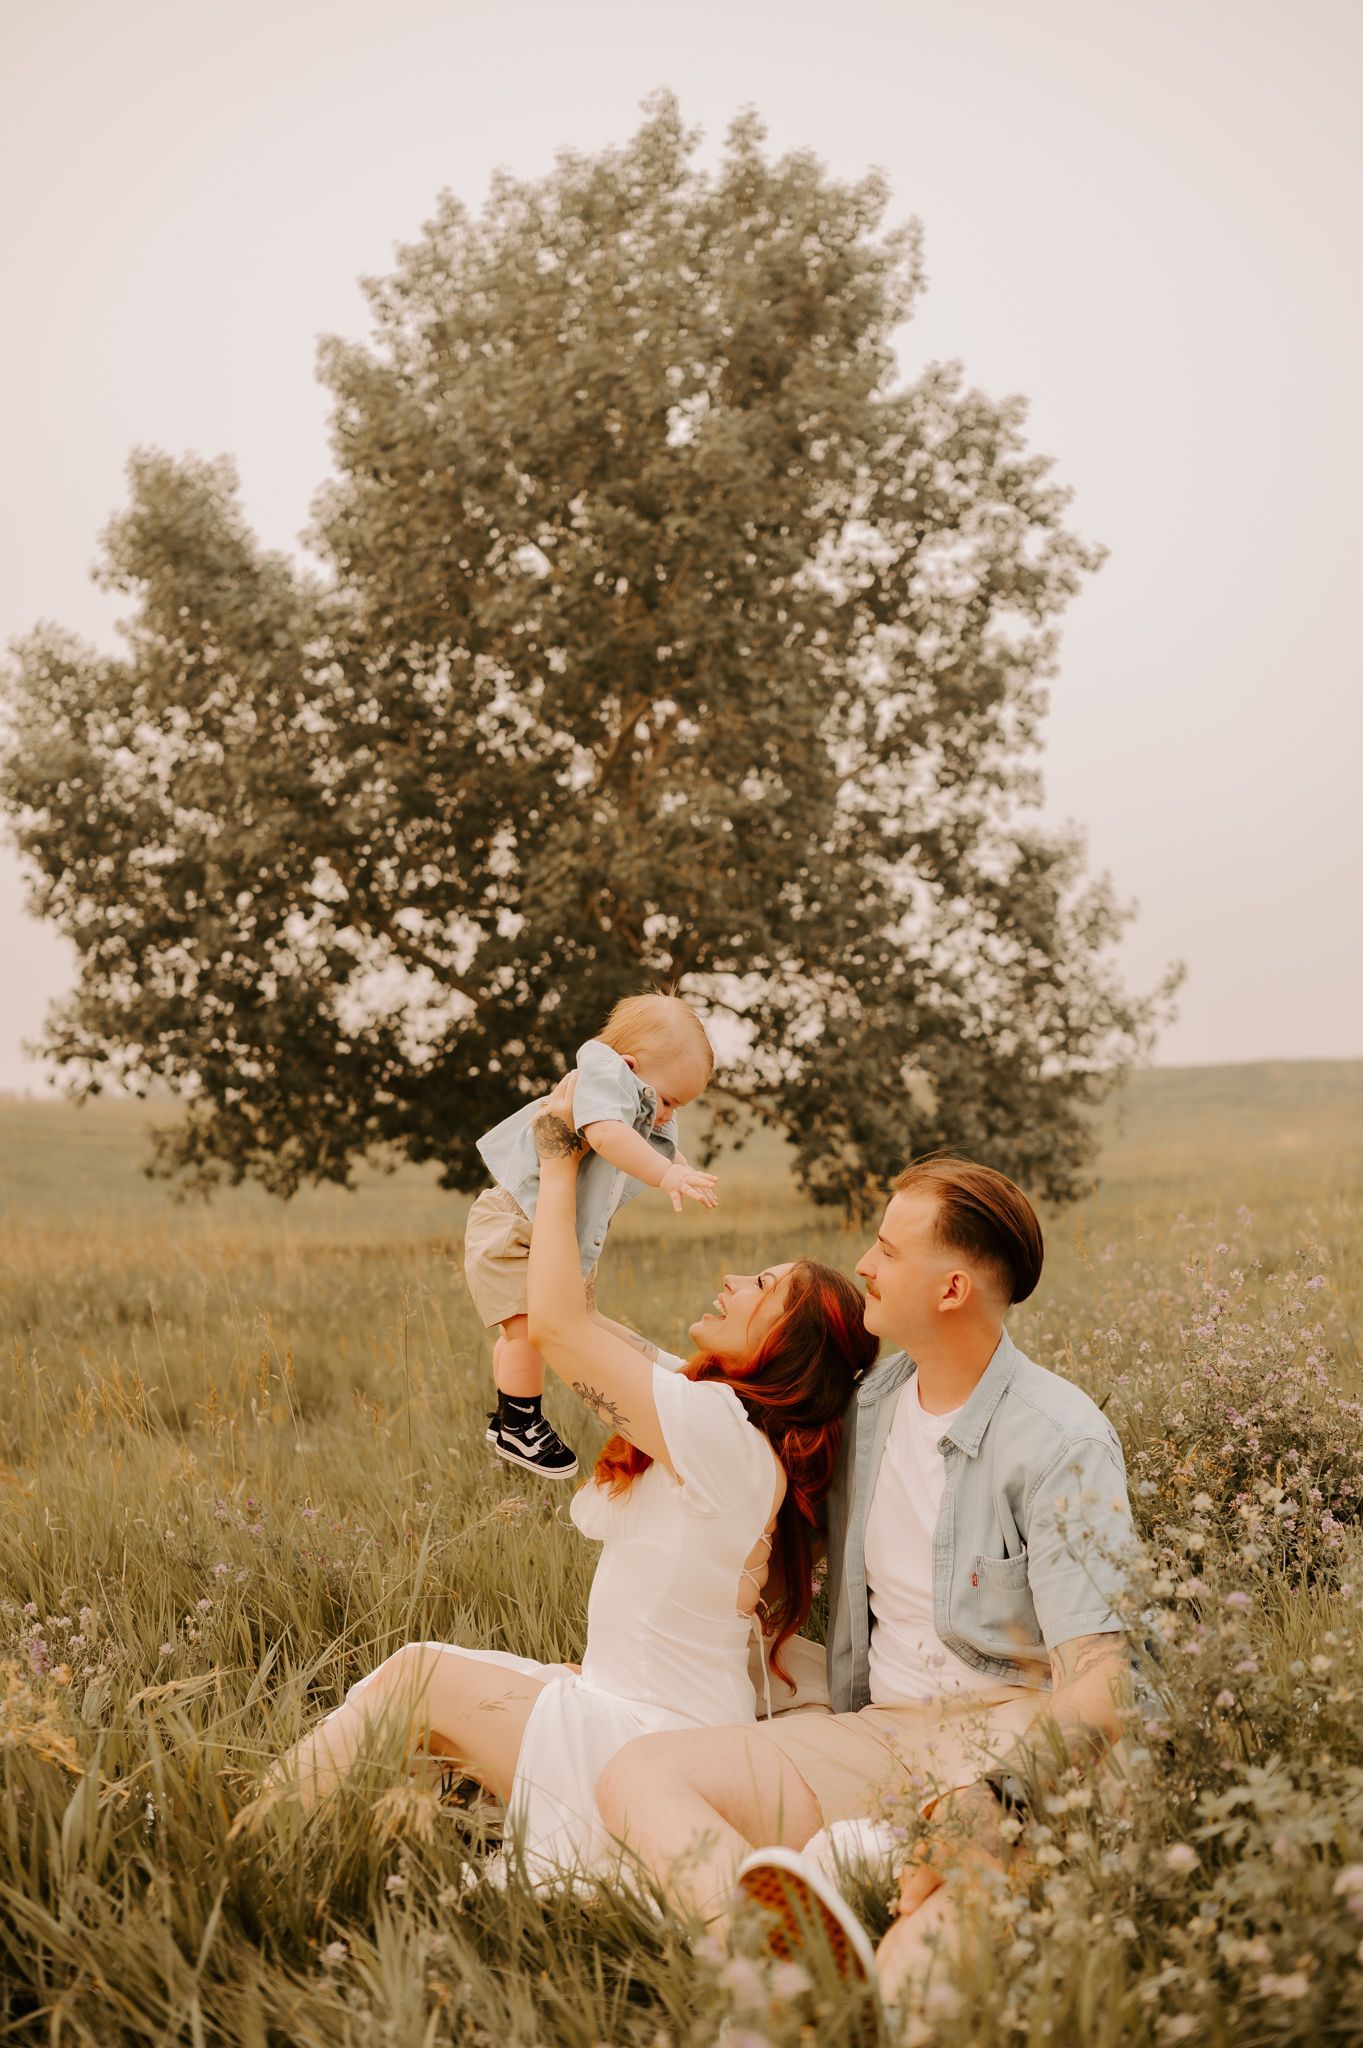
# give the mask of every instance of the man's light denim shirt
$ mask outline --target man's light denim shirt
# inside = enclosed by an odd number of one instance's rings
[[[1085,1392],[1027,1358],[1004,1332],[984,1375],[938,1445],[945,1461],[945,1483],[933,1547],[934,1620],[942,1644],[989,1681],[1038,1688],[1050,1686],[1050,1650],[1074,1637],[1122,1628],[1113,1606],[1123,1579],[1121,1560],[1134,1542],[1123,1455],[1117,1433]],[[878,1363],[860,1386],[849,1409],[830,1501],[828,1656],[829,1693],[834,1711],[856,1711],[870,1702],[869,1658],[871,1619],[864,1558],[866,1521],[897,1400],[910,1397],[915,1364],[901,1351]]]
[[[576,1128],[600,1119],[621,1122],[643,1135],[667,1164],[677,1157],[677,1116],[655,1129],[656,1096],[652,1088],[641,1082],[619,1053],[595,1038],[578,1047],[572,1112]],[[543,1106],[542,1098],[522,1107],[479,1139],[477,1148],[492,1177],[513,1197],[528,1218],[533,1218],[539,1187],[539,1162],[530,1128]],[[577,1237],[584,1277],[597,1265],[614,1210],[641,1192],[647,1184],[618,1170],[596,1152],[589,1152],[579,1167],[577,1190]]]

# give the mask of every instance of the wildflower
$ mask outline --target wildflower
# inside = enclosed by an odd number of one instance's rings
[[[762,2001],[766,1988],[764,1973],[754,1958],[742,1955],[735,1955],[728,1958],[718,1972],[719,1981],[728,1990],[739,2005],[755,2007]]]
[[[159,1654],[162,1659],[173,1654],[176,1646],[173,1642],[166,1641],[159,1646]]]
[[[1223,1688],[1216,1697],[1214,1703],[1217,1708],[1228,1709],[1235,1705],[1235,1695],[1227,1689]]]
[[[1166,1851],[1165,1861],[1168,1869],[1176,1875],[1187,1875],[1199,1866],[1199,1858],[1195,1849],[1189,1843],[1177,1843],[1170,1846]]]
[[[1192,2038],[1198,2027],[1199,2022],[1193,2015],[1187,2014],[1173,2015],[1164,2022],[1165,2037],[1172,2041],[1180,2041]]]
[[[1310,1669],[1314,1675],[1321,1676],[1328,1674],[1332,1667],[1332,1659],[1322,1654],[1318,1654],[1311,1659]]]
[[[322,1952],[324,1961],[330,1966],[338,1965],[348,1957],[348,1945],[345,1940],[337,1939],[327,1944]]]
[[[1225,1596],[1225,1605],[1232,1610],[1242,1612],[1248,1610],[1252,1604],[1250,1596],[1242,1591],[1233,1591]]]
[[[196,1604],[198,1612],[207,1613],[211,1611],[213,1604],[211,1600],[207,1598],[201,1598]]]
[[[23,1609],[24,1615],[31,1619],[36,1619],[39,1614],[39,1609],[37,1603],[31,1601],[26,1603]]]
[[[62,1663],[54,1668],[50,1675],[54,1683],[62,1687],[70,1686],[73,1675],[72,1668],[69,1663]]]
[[[800,1964],[789,1961],[780,1961],[772,1969],[770,1977],[770,1989],[773,1996],[783,2000],[794,2000],[809,1990],[812,1982],[807,1971]]]
[[[1264,1974],[1259,1979],[1259,1992],[1261,1997],[1279,1997],[1296,2001],[1306,1996],[1309,1990],[1309,1981],[1304,1971],[1298,1970],[1284,1975]]]
[[[392,1873],[386,1878],[385,1889],[390,1896],[400,1896],[406,1893],[407,1883],[405,1876],[398,1873]]]
[[[1195,1512],[1205,1514],[1212,1511],[1214,1504],[1212,1498],[1204,1491],[1195,1496],[1192,1505]]]
[[[1349,1911],[1363,1920],[1363,1864],[1356,1863],[1340,1870],[1333,1887],[1334,1896],[1346,1898]]]

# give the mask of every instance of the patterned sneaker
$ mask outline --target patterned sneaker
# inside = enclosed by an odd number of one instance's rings
[[[778,1958],[795,1960],[810,1936],[821,1934],[844,1981],[876,1987],[874,1950],[866,1932],[835,1885],[815,1863],[798,1852],[779,1847],[758,1850],[743,1861],[737,1873],[737,1886],[746,1899],[772,1917],[767,1939],[769,1952]]]
[[[503,1410],[489,1419],[488,1437],[497,1456],[506,1462],[550,1479],[571,1479],[579,1470],[577,1457],[571,1448],[563,1442],[542,1414],[527,1420]]]

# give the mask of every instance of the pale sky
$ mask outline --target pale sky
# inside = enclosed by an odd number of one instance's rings
[[[1071,520],[1112,557],[1069,613],[1044,750],[1048,816],[1084,825],[1092,858],[1142,910],[1122,953],[1129,981],[1143,987],[1175,956],[1190,968],[1161,1062],[1362,1055],[1363,704],[1356,623],[1363,481],[1362,3],[1351,0],[759,0],[582,0],[470,6],[455,0],[50,1],[10,13],[0,94],[0,240],[7,310],[0,336],[0,443],[5,450],[0,642],[50,618],[113,652],[126,606],[88,581],[99,529],[126,502],[125,459],[134,444],[236,458],[247,515],[265,544],[292,550],[328,468],[326,395],[313,376],[319,334],[368,335],[358,275],[385,272],[446,187],[478,206],[494,165],[537,176],[563,144],[588,152],[631,136],[647,93],[668,85],[713,152],[737,109],[757,106],[776,150],[810,146],[843,178],[884,169],[895,218],[922,219],[930,286],[900,350],[906,374],[933,358],[960,357],[973,383],[1030,398],[1031,440],[1076,490]],[[24,915],[16,855],[0,847],[0,1088],[42,1085],[20,1048],[72,972],[63,943]]]

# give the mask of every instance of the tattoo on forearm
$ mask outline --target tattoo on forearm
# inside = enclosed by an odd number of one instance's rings
[[[546,1113],[536,1118],[532,1125],[532,1134],[538,1156],[543,1159],[559,1157],[572,1157],[586,1149],[586,1142],[581,1135],[556,1114]]]
[[[1052,1680],[1056,1688],[1084,1677],[1094,1670],[1110,1664],[1115,1670],[1119,1667],[1122,1638],[1114,1632],[1081,1637],[1062,1646],[1052,1655]]]
[[[615,1403],[601,1391],[591,1387],[583,1380],[572,1382],[572,1389],[601,1420],[608,1422],[617,1432],[627,1429],[628,1420]]]

